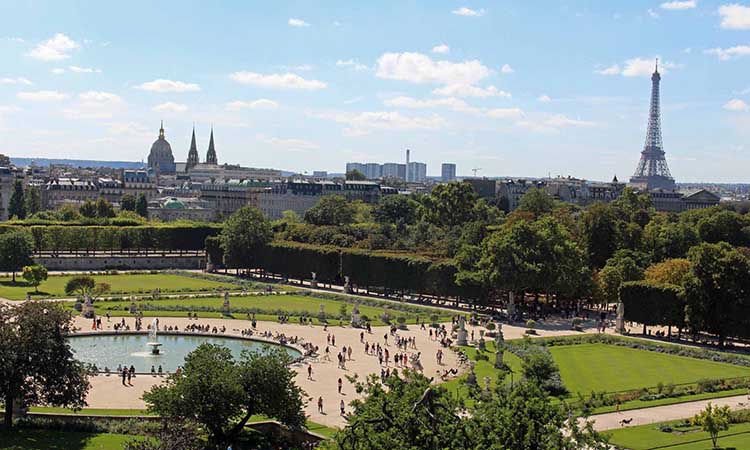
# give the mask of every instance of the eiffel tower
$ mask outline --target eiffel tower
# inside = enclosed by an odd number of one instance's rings
[[[641,157],[634,175],[630,180],[630,184],[642,189],[650,190],[659,189],[672,191],[676,189],[676,184],[670,173],[663,148],[660,118],[660,98],[659,89],[661,76],[658,71],[658,60],[657,58],[655,70],[651,78],[652,84],[650,108],[647,133],[644,148],[641,153]]]

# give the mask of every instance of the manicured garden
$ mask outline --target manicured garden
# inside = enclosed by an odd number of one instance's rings
[[[663,424],[653,424],[612,430],[607,432],[611,437],[611,443],[623,448],[634,450],[668,449],[673,450],[709,450],[713,447],[708,433],[702,431],[696,426],[674,427],[675,423],[671,423],[671,432],[661,431]],[[733,449],[740,450],[750,448],[750,423],[731,424],[728,431],[720,432],[718,441],[719,447],[728,450]]]
[[[353,299],[347,297],[328,295],[318,296],[317,295],[264,295],[230,296],[230,302],[233,318],[246,319],[248,314],[255,313],[257,320],[277,321],[279,315],[288,315],[295,318],[304,315],[314,318],[315,323],[321,323],[319,319],[321,305],[328,321],[337,320],[342,314],[342,306],[346,308],[345,314],[348,318],[354,307]],[[138,310],[146,316],[177,317],[187,317],[187,312],[192,312],[201,317],[222,318],[223,297],[208,297],[202,298],[163,299],[159,300],[146,299],[135,302]],[[384,324],[383,316],[386,312],[392,321],[396,322],[399,317],[406,317],[406,323],[416,323],[418,316],[422,321],[429,322],[432,315],[438,315],[440,321],[450,321],[450,312],[438,309],[373,300],[366,300],[359,306],[360,314],[367,317],[373,326]],[[96,314],[103,315],[108,312],[113,316],[130,316],[130,301],[100,301],[94,303]]]
[[[9,432],[0,432],[0,449],[7,450],[121,450],[125,442],[134,437],[122,434],[73,432],[35,429],[24,429],[20,428]]]
[[[750,376],[750,368],[723,363],[604,344],[579,344],[575,345],[549,347],[551,352],[560,369],[563,380],[568,390],[573,394],[587,394],[593,391],[617,392],[656,386],[660,383],[677,385],[687,383],[694,383],[701,379],[745,377]]]
[[[159,288],[162,293],[171,293],[213,291],[224,289],[239,289],[228,282],[214,281],[202,278],[192,277],[169,273],[141,274],[91,275],[97,283],[107,283],[112,287],[107,295],[124,294],[149,294],[155,289]],[[15,300],[24,300],[28,292],[34,298],[58,298],[71,297],[65,293],[65,285],[74,275],[50,275],[48,279],[40,284],[36,293],[34,287],[25,282],[21,277],[17,276],[15,285],[10,278],[0,278],[0,298]]]

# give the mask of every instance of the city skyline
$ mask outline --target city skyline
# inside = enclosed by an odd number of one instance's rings
[[[415,160],[426,162],[429,176],[440,176],[441,162],[456,162],[459,176],[469,176],[473,167],[483,176],[569,176],[598,180],[631,177],[644,143],[649,107],[649,81],[656,56],[660,58],[664,150],[673,176],[679,182],[747,182],[750,87],[744,74],[750,72],[750,3],[690,1],[638,1],[623,3],[557,2],[540,5],[516,2],[500,5],[490,1],[372,2],[353,9],[341,2],[324,8],[292,2],[207,4],[165,1],[158,10],[144,1],[124,7],[85,2],[72,6],[52,2],[0,3],[0,55],[5,63],[0,69],[0,153],[23,157],[145,161],[162,119],[176,160],[186,161],[194,123],[201,153],[213,125],[220,162],[312,173],[313,169],[341,173],[347,161],[402,161],[405,149],[411,149]]]

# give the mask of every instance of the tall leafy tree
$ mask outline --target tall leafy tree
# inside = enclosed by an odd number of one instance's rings
[[[135,208],[135,212],[142,217],[147,218],[148,216],[148,202],[144,194],[140,194],[137,199]]]
[[[14,184],[13,192],[9,201],[8,208],[8,217],[15,217],[19,219],[26,219],[26,208],[24,196],[24,189],[23,184],[21,180],[16,180]]]
[[[79,208],[79,211],[82,216],[88,218],[93,218],[97,217],[97,210],[96,203],[90,200],[86,200]]]
[[[690,261],[684,258],[676,258],[674,259],[669,259],[653,265],[647,268],[644,273],[645,279],[651,283],[662,284],[670,284],[682,287],[686,286],[692,277],[692,267]]]
[[[642,280],[644,276],[644,270],[642,265],[630,254],[620,254],[610,258],[604,268],[600,269],[598,279],[605,301],[611,303],[618,302],[620,286],[625,282]]]
[[[475,216],[474,206],[479,197],[470,184],[459,182],[437,184],[429,194],[422,197],[423,215],[425,220],[436,225],[447,227],[451,227],[472,221]]]
[[[518,210],[532,213],[536,217],[551,213],[555,206],[555,201],[547,192],[542,189],[536,188],[531,188],[520,198]]]
[[[21,270],[25,266],[33,264],[32,258],[33,246],[33,239],[30,233],[24,230],[15,230],[0,234],[0,270],[12,272],[12,280],[14,284],[16,280],[16,272]]]
[[[344,197],[340,195],[327,195],[320,198],[316,205],[306,211],[304,215],[305,222],[315,225],[346,225],[354,222],[356,211],[355,207]]]
[[[13,412],[15,402],[20,401],[29,406],[43,404],[69,408],[80,408],[85,406],[85,397],[91,385],[88,380],[89,372],[82,363],[76,360],[65,335],[73,331],[70,310],[60,305],[47,302],[30,301],[11,306],[0,303],[0,387],[0,396],[4,401],[5,416],[4,421],[6,429],[12,427]]]
[[[23,266],[23,278],[30,284],[35,287],[35,292],[38,292],[38,287],[43,281],[47,280],[48,276],[48,271],[44,266],[40,265],[33,265],[29,266]]]
[[[729,244],[723,242],[716,244],[705,243],[691,249],[689,256],[693,269],[694,276],[685,288],[687,304],[686,313],[690,327],[696,331],[704,331],[716,335],[719,343],[722,348],[728,336],[745,337],[750,336],[750,259],[741,252],[733,248]]]
[[[41,192],[37,186],[31,186],[26,189],[25,195],[25,205],[26,215],[30,216],[42,210],[41,197]]]
[[[224,263],[231,267],[242,268],[252,268],[258,254],[265,245],[272,240],[273,234],[270,223],[257,208],[248,206],[239,209],[227,219],[220,235],[221,244],[224,254]]]
[[[99,198],[96,203],[96,216],[99,218],[111,218],[116,216],[116,214],[112,205],[112,204],[103,198]]]
[[[588,257],[589,264],[592,268],[597,269],[603,267],[617,249],[618,235],[619,230],[618,225],[618,219],[611,206],[603,203],[596,203],[585,210],[582,216],[582,235]]]
[[[366,180],[366,178],[364,174],[358,170],[356,169],[352,169],[354,170],[347,171],[345,176],[346,180],[355,181],[361,181]]]
[[[278,420],[288,426],[298,428],[304,426],[305,418],[303,411],[303,391],[294,383],[295,372],[289,368],[290,358],[283,350],[277,349],[260,352],[243,352],[242,358],[237,362],[233,357],[230,350],[223,346],[203,344],[187,356],[181,374],[171,374],[165,383],[154,387],[143,395],[150,411],[172,421],[190,421],[201,425],[208,435],[209,448],[223,449],[234,442],[252,416],[261,414]]]
[[[389,195],[382,198],[380,202],[373,210],[372,214],[375,221],[381,223],[402,224],[411,225],[417,221],[419,209],[419,203],[409,196],[401,195]]]
[[[121,210],[126,211],[135,211],[136,207],[136,197],[131,194],[126,194],[122,196],[120,202]]]

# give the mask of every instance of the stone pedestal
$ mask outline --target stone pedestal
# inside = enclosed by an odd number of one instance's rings
[[[512,318],[515,314],[514,292],[510,291],[512,292],[509,292],[509,299],[507,307],[507,313],[509,320],[509,322],[512,322]]]
[[[361,315],[359,309],[359,302],[356,302],[351,315],[351,326],[354,327],[360,327],[362,324]]]
[[[619,302],[617,308],[616,326],[615,328],[617,333],[621,334],[625,334],[624,317],[624,304],[621,302]]]
[[[131,314],[135,315],[137,312],[137,306],[135,302],[131,302],[129,309],[130,314]]]
[[[503,358],[504,354],[503,350],[499,350],[501,351],[496,351],[495,356],[495,361],[494,366],[496,369],[500,369],[504,367],[504,363]]]
[[[93,304],[93,301],[90,295],[87,295],[86,298],[85,303],[84,303],[82,308],[81,315],[86,318],[94,318],[95,316],[95,312]]]
[[[226,291],[224,294],[224,301],[222,307],[222,311],[223,315],[228,316],[232,315],[231,314],[231,310],[228,291],[227,293]]]
[[[459,327],[457,333],[457,344],[460,346],[464,346],[468,345],[468,333],[465,327],[465,320],[463,316],[459,316]]]

